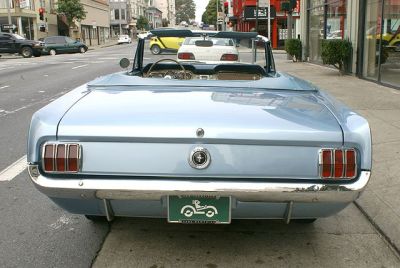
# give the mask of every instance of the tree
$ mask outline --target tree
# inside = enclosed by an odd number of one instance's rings
[[[84,10],[84,6],[80,3],[80,0],[58,0],[58,2],[57,13],[65,16],[67,20],[68,26],[71,26],[74,21],[80,21],[86,18],[86,13],[88,13]]]
[[[223,9],[222,8],[221,3],[224,1],[220,0],[210,0],[207,6],[205,11],[202,15],[202,22],[206,24],[216,25],[217,15],[217,1],[219,4],[219,10],[221,13]]]
[[[195,4],[193,0],[175,0],[176,14],[176,23],[178,23],[178,24],[183,21],[186,21],[188,24],[191,19],[195,19],[195,12],[196,8]]]
[[[137,21],[137,26],[136,24],[137,29],[141,29],[140,30],[144,29],[148,30],[149,26],[149,22],[147,18],[143,16],[140,16]]]

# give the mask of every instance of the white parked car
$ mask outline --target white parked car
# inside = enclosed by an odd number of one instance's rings
[[[217,38],[211,37],[207,38],[199,37],[189,37],[184,40],[178,51],[177,56],[178,61],[204,61],[208,62],[212,61],[219,62],[233,62],[231,63],[239,62],[239,54],[237,49],[233,40],[228,38]]]
[[[131,38],[127,35],[120,35],[118,40],[118,44],[128,43],[126,44],[128,44],[132,42]]]
[[[148,39],[150,37],[151,33],[147,31],[142,31],[136,36],[139,38],[144,39]]]

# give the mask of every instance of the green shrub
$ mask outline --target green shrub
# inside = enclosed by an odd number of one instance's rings
[[[285,50],[289,55],[293,57],[293,61],[299,61],[301,60],[302,50],[302,45],[300,40],[298,39],[287,39],[285,42]]]
[[[342,73],[346,73],[346,68],[349,63],[351,58],[352,46],[350,41],[346,40],[333,39],[331,40],[322,40],[322,50],[321,57],[324,64],[332,65],[338,69]]]

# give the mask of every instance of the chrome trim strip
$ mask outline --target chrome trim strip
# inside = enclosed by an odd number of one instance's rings
[[[235,197],[238,201],[281,202],[340,202],[342,203],[351,202],[358,198],[368,183],[370,176],[370,171],[362,171],[357,181],[334,184],[325,183],[323,180],[319,183],[305,182],[289,183],[291,182],[244,182],[201,180],[203,181],[189,180],[175,180],[171,178],[160,180],[134,179],[136,178],[124,179],[86,179],[83,177],[79,179],[49,178],[37,173],[38,169],[37,165],[30,164],[28,168],[32,181],[39,190],[50,197],[59,197],[80,199],[85,198],[114,199],[125,200],[123,199],[144,200],[161,200],[162,196],[173,195],[206,195],[229,196]]]

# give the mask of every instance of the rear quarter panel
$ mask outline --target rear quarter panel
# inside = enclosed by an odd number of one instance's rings
[[[27,144],[28,148],[27,153],[27,159],[28,163],[35,163],[40,160],[39,149],[41,144],[49,140],[55,140],[57,136],[57,131],[58,123],[71,106],[72,106],[89,92],[86,85],[83,85],[71,91],[47,105],[35,113],[32,118],[29,130]]]
[[[366,119],[352,110],[344,104],[336,99],[326,92],[321,89],[316,95],[323,102],[324,102],[328,109],[330,109],[338,121],[341,126],[343,133],[343,140],[344,146],[349,147],[353,147],[357,148],[361,155],[361,170],[371,170],[372,164],[372,140],[371,131],[368,123]]]

